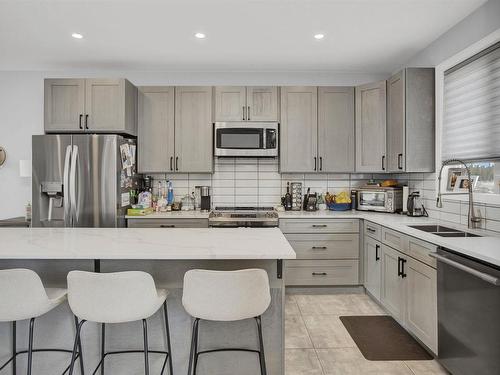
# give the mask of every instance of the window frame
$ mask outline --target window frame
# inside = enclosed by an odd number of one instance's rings
[[[437,193],[439,182],[437,178],[442,164],[442,135],[444,107],[444,84],[445,72],[464,61],[499,42],[500,42],[500,28],[484,38],[475,43],[436,66],[435,71],[436,111],[435,109],[436,122],[435,153],[436,157],[435,161],[436,169],[436,183],[435,185]],[[491,204],[500,205],[500,194],[496,193],[474,193],[474,201],[478,203]],[[467,201],[469,197],[462,195],[447,195],[445,200],[456,201]],[[443,172],[442,185],[442,191],[446,191],[447,179]]]

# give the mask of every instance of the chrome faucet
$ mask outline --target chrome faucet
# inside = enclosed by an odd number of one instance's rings
[[[436,208],[442,208],[442,195],[451,195],[468,194],[469,201],[468,218],[468,229],[478,228],[482,218],[476,216],[474,211],[473,190],[470,169],[464,161],[457,159],[449,159],[442,162],[442,165],[439,173],[438,182],[438,193],[436,203]],[[465,168],[467,174],[468,182],[468,193],[441,193],[441,186],[442,172],[445,166],[449,165],[451,164],[462,164]]]

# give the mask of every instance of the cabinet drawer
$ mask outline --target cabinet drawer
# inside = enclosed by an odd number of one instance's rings
[[[380,225],[365,221],[364,224],[364,234],[373,238],[379,241],[381,240],[381,233],[382,229]]]
[[[208,219],[149,219],[143,218],[141,219],[128,219],[128,227],[131,228],[208,228]]]
[[[359,259],[359,234],[329,234],[325,235],[321,234],[317,235],[313,234],[289,234],[285,236],[297,254],[297,259]]]
[[[406,253],[408,246],[408,237],[401,233],[382,227],[382,238],[381,242],[395,249]]]
[[[408,255],[434,268],[438,268],[437,267],[436,259],[429,256],[429,253],[437,251],[437,246],[433,244],[411,237],[408,237]]]
[[[292,285],[355,285],[359,284],[359,265],[358,260],[327,260],[319,261],[297,260],[293,261],[286,261],[285,278],[285,285]]]
[[[359,233],[359,219],[305,219],[282,219],[280,222],[280,228],[283,233]]]

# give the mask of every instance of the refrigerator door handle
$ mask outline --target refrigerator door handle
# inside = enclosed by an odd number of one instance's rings
[[[76,196],[77,192],[76,185],[76,173],[78,158],[78,146],[73,145],[73,149],[71,161],[70,176],[70,191],[71,209],[73,217],[72,226],[75,226],[78,216],[78,210]]]
[[[64,218],[64,222],[66,227],[71,226],[71,220],[70,213],[71,215],[70,196],[70,188],[69,175],[71,159],[72,148],[71,144],[66,147],[65,162],[64,161],[63,179],[63,192]]]

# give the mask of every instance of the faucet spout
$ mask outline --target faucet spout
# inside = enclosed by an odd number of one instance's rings
[[[469,203],[468,216],[468,228],[470,229],[477,228],[479,223],[481,222],[481,218],[476,216],[474,208],[473,192],[470,169],[464,161],[457,159],[450,159],[443,161],[439,174],[438,179],[438,192],[436,202],[436,208],[443,208],[442,201],[442,195],[444,195],[441,191],[441,187],[442,173],[445,166],[453,164],[462,164],[465,168],[467,176],[468,182],[468,198]]]

